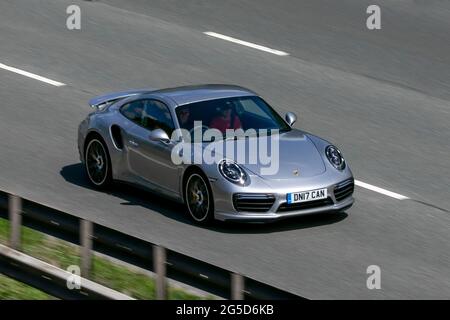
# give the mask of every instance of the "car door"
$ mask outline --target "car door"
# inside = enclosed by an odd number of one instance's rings
[[[178,172],[179,168],[171,161],[171,153],[174,146],[173,142],[154,141],[150,139],[151,132],[156,129],[162,129],[171,137],[174,127],[174,123],[169,108],[161,101],[154,99],[145,99],[140,100],[142,109],[140,119],[134,126],[130,127],[127,133],[128,137],[128,162],[130,170],[136,175],[150,183],[164,190],[159,191],[172,194],[179,193],[178,182]]]

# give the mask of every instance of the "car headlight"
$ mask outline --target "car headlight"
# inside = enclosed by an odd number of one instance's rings
[[[339,170],[343,170],[346,166],[345,160],[342,155],[340,151],[337,147],[330,145],[325,150],[326,155],[329,161],[335,168]]]
[[[236,183],[234,184],[244,185],[248,179],[248,176],[244,170],[238,164],[233,161],[225,159],[221,160],[218,166],[219,171],[222,175],[224,177],[231,182]]]

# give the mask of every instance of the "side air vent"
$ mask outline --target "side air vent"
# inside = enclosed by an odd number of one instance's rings
[[[115,146],[117,149],[122,150],[123,148],[123,140],[122,136],[121,129],[118,125],[112,125],[110,130],[111,132],[111,136]]]

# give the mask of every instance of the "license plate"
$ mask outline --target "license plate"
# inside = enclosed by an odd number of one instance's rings
[[[307,191],[292,193],[288,193],[287,196],[287,202],[288,204],[295,203],[312,201],[317,200],[326,199],[327,197],[327,189],[325,188],[323,189],[319,189],[315,190]]]

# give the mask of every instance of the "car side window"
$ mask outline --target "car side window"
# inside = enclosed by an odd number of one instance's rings
[[[138,101],[133,101],[121,107],[120,111],[125,117],[137,124],[141,125],[143,111],[144,109],[144,104],[143,100],[136,100]]]
[[[266,119],[270,119],[270,116],[266,113],[251,99],[243,99],[239,101],[242,107],[242,109],[246,112],[262,117]]]
[[[144,100],[144,109],[142,115],[142,120],[141,125],[145,128],[149,130],[161,129],[165,131],[168,135],[170,137],[174,129],[174,124],[170,112],[168,108],[165,104],[161,102],[156,100]]]

